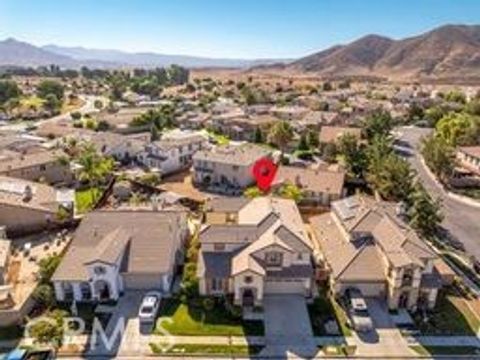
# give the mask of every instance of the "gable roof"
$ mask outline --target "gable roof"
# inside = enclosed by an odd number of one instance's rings
[[[156,273],[160,274],[170,271],[171,261],[181,242],[179,231],[186,221],[186,213],[182,211],[171,211],[115,210],[113,211],[94,211],[85,216],[75,233],[74,237],[62,261],[53,276],[51,280],[82,281],[87,281],[89,277],[86,267],[80,265],[92,261],[92,251],[100,251],[94,257],[109,261],[117,255],[119,250],[117,245],[124,246],[125,250],[121,268],[121,272]],[[112,249],[109,245],[115,245]]]

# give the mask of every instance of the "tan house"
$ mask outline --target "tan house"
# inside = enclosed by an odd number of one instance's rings
[[[201,247],[198,263],[199,288],[202,295],[233,295],[235,304],[243,306],[261,306],[264,296],[270,294],[298,294],[308,298],[312,297],[313,280],[312,247],[303,222],[295,203],[291,200],[267,197],[261,197],[250,200],[239,198],[225,198],[212,200],[206,207],[206,224],[200,234]]]
[[[311,222],[319,251],[316,255],[323,267],[329,274],[330,286],[335,295],[343,295],[348,288],[355,288],[361,291],[364,296],[385,299],[390,309],[406,308],[412,310],[422,307],[434,308],[438,291],[442,284],[441,278],[434,264],[437,257],[430,247],[402,220],[400,210],[395,203],[379,202],[372,198],[358,195],[331,203],[333,211],[312,218]]]
[[[344,189],[345,173],[342,171],[335,171],[316,169],[288,166],[280,166],[277,172],[274,186],[280,186],[284,184],[291,184],[299,187],[302,191],[303,198],[300,204],[311,206],[328,206],[330,202],[342,198],[344,194]]]
[[[58,159],[65,154],[60,151],[53,151],[41,150],[25,153],[5,150],[0,152],[0,175],[38,182],[39,181],[50,184],[69,183],[73,180],[73,173],[70,168],[69,164],[64,164]]]
[[[72,216],[74,207],[74,194],[73,190],[68,190],[56,189],[50,186],[19,179],[2,176],[0,176],[0,224],[6,227],[8,232],[17,234],[22,233],[27,233],[43,229],[59,221],[65,220]]]
[[[457,150],[456,156],[461,166],[467,170],[472,172],[479,176],[480,176],[480,146],[470,146],[466,147],[459,147]]]
[[[183,262],[183,252],[188,233],[186,213],[181,211],[124,210],[96,211],[88,214],[77,229],[69,248],[52,278],[57,301],[85,301],[116,300],[127,290],[154,290],[169,293],[173,283],[176,266]]]
[[[196,152],[193,157],[193,181],[195,185],[202,187],[214,192],[229,194],[237,194],[249,186],[255,184],[255,180],[252,174],[252,170],[256,161],[262,158],[272,156],[272,150],[252,144],[243,144],[241,145],[221,145],[209,150],[204,150]]]
[[[359,141],[361,138],[361,129],[359,128],[348,127],[332,126],[322,126],[320,132],[319,140],[321,144],[332,143],[337,143],[338,139],[347,134],[355,136]]]

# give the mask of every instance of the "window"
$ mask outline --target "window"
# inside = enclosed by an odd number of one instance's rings
[[[42,164],[41,166],[40,164],[40,170],[42,171],[46,171],[46,165]]]
[[[411,286],[413,282],[413,271],[412,269],[404,270],[404,274],[403,274],[401,286]]]
[[[214,246],[214,250],[217,251],[224,251],[225,249],[225,244],[221,243],[215,243]]]
[[[94,273],[97,275],[104,275],[106,272],[106,268],[102,266],[96,266],[94,269]]]
[[[302,253],[298,253],[297,256],[297,260],[302,260],[303,258]]]
[[[283,254],[280,252],[269,252],[265,254],[265,262],[270,266],[281,266],[283,257]]]
[[[244,279],[244,283],[249,284],[251,284],[253,281],[253,277],[251,276],[245,276]]]
[[[221,278],[212,278],[211,281],[211,290],[214,291],[222,291],[223,289],[223,279]]]

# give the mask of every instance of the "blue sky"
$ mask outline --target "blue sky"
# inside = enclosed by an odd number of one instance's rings
[[[451,23],[480,24],[480,0],[242,0],[32,0],[0,0],[0,38],[13,37],[39,45],[53,43],[61,45],[119,49],[129,51],[153,51],[174,54],[185,54],[215,57],[264,58],[286,58],[302,56],[339,43],[344,43],[370,33],[376,33],[398,38],[417,34],[443,24]]]

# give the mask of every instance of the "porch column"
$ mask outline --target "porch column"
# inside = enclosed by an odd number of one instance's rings
[[[53,282],[53,283],[55,294],[57,301],[64,301],[65,297],[64,291],[62,285],[62,283],[58,281]]]
[[[80,283],[76,282],[74,283],[72,283],[73,293],[73,298],[77,301],[81,301],[83,298],[82,291],[81,293]]]

